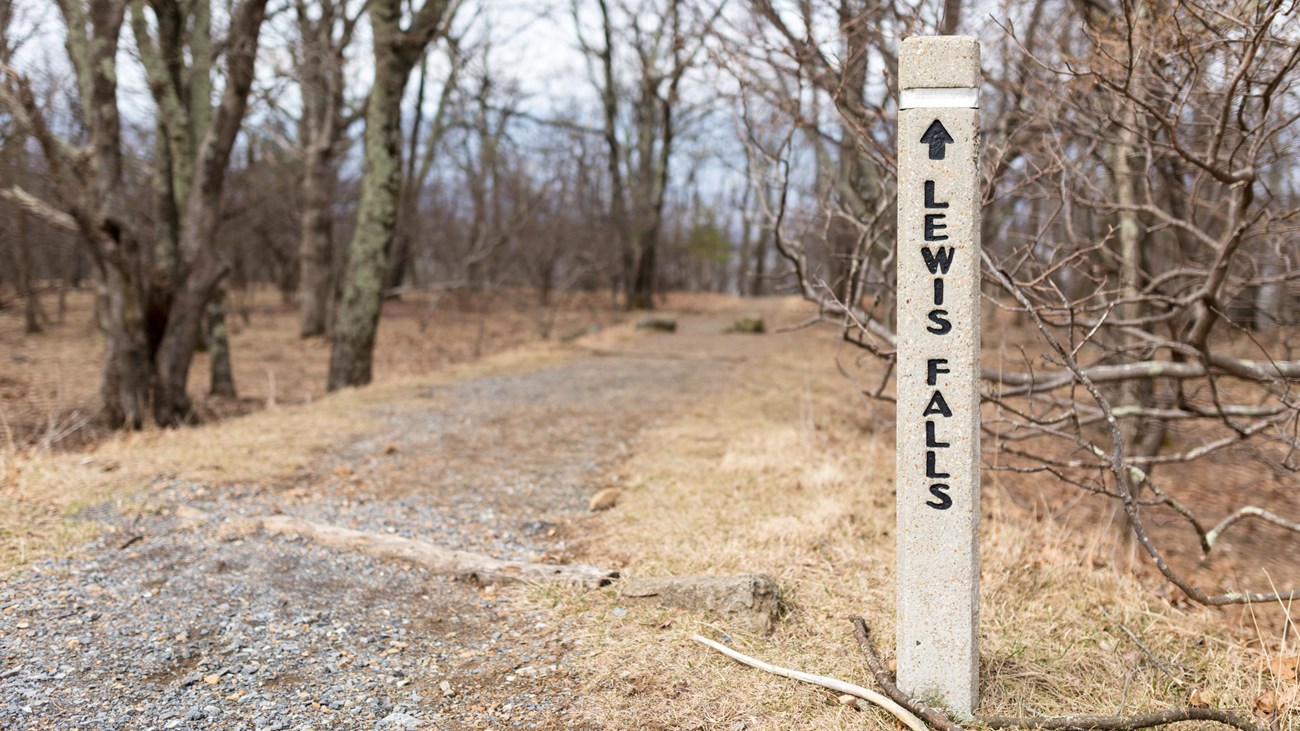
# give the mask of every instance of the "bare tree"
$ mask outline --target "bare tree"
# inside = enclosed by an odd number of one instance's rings
[[[780,193],[764,204],[776,248],[792,264],[795,287],[832,317],[849,316],[887,334],[892,292],[893,137],[885,122],[892,101],[895,58],[892,37],[909,34],[918,22],[889,4],[851,0],[822,3],[775,4],[766,0],[752,0],[750,16],[731,29],[725,63],[742,83],[742,120],[759,189],[789,190],[791,154],[799,154],[816,173],[812,188],[818,206],[794,211],[782,204]],[[881,313],[885,323],[856,315],[865,296],[873,297],[872,309]],[[879,63],[883,82],[868,86],[870,63]],[[779,207],[784,215],[779,227],[770,225]],[[791,226],[797,226],[803,234],[790,236]]]
[[[12,217],[14,222],[13,231],[5,231],[12,240],[11,254],[15,288],[24,301],[24,332],[28,334],[42,333],[43,312],[40,305],[39,294],[33,280],[32,243],[27,212],[20,206],[14,206]],[[0,152],[0,163],[8,179],[21,179],[27,165],[24,134],[9,119],[0,132],[0,138],[3,142]],[[17,12],[12,0],[0,0],[0,64],[9,65],[19,39],[13,37],[12,30]]]
[[[94,262],[99,290],[99,324],[107,342],[102,394],[107,422],[140,427],[150,406],[157,424],[174,425],[191,417],[186,389],[189,367],[200,336],[200,320],[225,267],[213,245],[227,164],[245,112],[266,0],[245,0],[232,11],[229,32],[222,45],[226,62],[226,84],[208,123],[199,128],[169,126],[168,133],[189,135],[195,150],[184,194],[173,198],[178,204],[174,259],[144,245],[144,235],[125,204],[125,163],[117,96],[117,53],[128,4],[125,0],[60,0],[59,7],[67,31],[66,49],[76,76],[76,89],[88,141],[78,146],[52,128],[26,77],[6,66],[0,102],[38,143],[53,181],[53,203],[38,199],[14,185],[6,193],[51,224],[79,232]],[[149,50],[140,49],[149,64]]]
[[[624,4],[612,10],[608,0],[595,0],[600,14],[600,45],[594,45],[583,36],[581,5],[574,5],[575,22],[582,47],[593,63],[593,80],[600,94],[610,187],[609,220],[620,241],[622,253],[621,281],[628,309],[652,309],[657,286],[658,246],[662,226],[666,191],[670,181],[670,167],[681,120],[683,79],[704,53],[704,44],[720,10],[719,6],[696,18],[681,0],[668,0],[663,4]],[[632,72],[626,81],[620,78],[619,60],[624,52],[633,56]]]
[[[456,122],[452,117],[453,102],[465,65],[475,49],[464,47],[458,38],[448,36],[446,44],[448,69],[431,116],[426,121],[425,100],[429,84],[429,59],[427,51],[421,55],[419,74],[414,102],[414,116],[406,145],[406,156],[399,203],[399,220],[386,277],[386,292],[391,293],[401,287],[410,269],[419,233],[422,229],[420,206],[447,133]]]
[[[329,390],[371,382],[373,353],[388,260],[396,228],[401,178],[401,101],[409,76],[428,44],[445,31],[454,14],[455,4],[452,0],[426,0],[414,14],[407,28],[401,26],[402,9],[400,0],[370,0],[367,11],[374,40],[375,79],[366,105],[364,146],[365,162],[357,227],[350,245],[342,300],[334,334],[328,381]]]
[[[294,66],[302,101],[298,133],[302,156],[301,191],[301,226],[299,256],[300,273],[301,337],[313,337],[325,334],[334,285],[333,268],[333,217],[331,213],[337,187],[337,157],[348,126],[349,111],[346,104],[346,52],[352,41],[365,3],[350,14],[347,0],[328,0],[310,5],[304,0],[295,0],[294,8],[299,40],[295,49]]]

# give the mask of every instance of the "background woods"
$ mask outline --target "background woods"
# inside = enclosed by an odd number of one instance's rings
[[[1297,529],[1279,505],[1294,494],[1298,455],[1296,323],[1300,316],[1300,16],[1287,2],[877,2],[873,0],[570,0],[519,8],[467,0],[213,3],[209,0],[0,0],[0,263],[0,306],[20,313],[27,334],[77,326],[65,319],[67,293],[91,289],[103,357],[97,420],[119,428],[192,421],[195,353],[206,350],[211,394],[236,395],[230,329],[246,315],[236,303],[258,288],[277,289],[303,339],[327,338],[329,389],[369,383],[384,306],[416,308],[422,334],[445,296],[488,321],[491,301],[528,302],[530,327],[551,336],[558,308],[576,297],[591,306],[652,309],[667,290],[707,290],[744,296],[797,293],[861,352],[890,364],[893,352],[896,50],[901,37],[944,31],[977,35],[983,46],[985,397],[986,464],[990,470],[1057,481],[1101,497],[1162,573],[1194,600],[1219,605],[1274,593],[1204,591],[1153,541],[1145,515],[1177,515],[1208,555],[1224,531],[1247,519]],[[1191,466],[1236,460],[1267,466],[1267,485],[1209,513],[1179,492]],[[854,388],[888,401],[889,378]]]

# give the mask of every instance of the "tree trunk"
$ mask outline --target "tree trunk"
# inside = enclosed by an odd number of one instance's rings
[[[234,381],[228,330],[225,319],[225,308],[226,290],[225,286],[217,286],[206,308],[206,338],[211,362],[210,371],[210,395],[235,398],[237,394]]]
[[[939,28],[939,35],[953,35],[957,33],[960,26],[962,4],[961,0],[944,0],[943,5],[943,13]]]
[[[747,162],[746,171],[746,181],[739,207],[742,218],[741,243],[735,280],[737,295],[743,297],[750,293],[747,290],[747,281],[751,264],[753,245],[752,237],[753,231],[753,215],[751,209],[753,187],[752,178],[749,173],[749,167]]]
[[[643,232],[640,238],[640,254],[631,287],[628,295],[627,306],[628,310],[651,310],[655,308],[654,297],[656,286],[656,264],[658,228],[657,222],[647,230]]]
[[[99,328],[105,339],[104,364],[100,389],[105,421],[112,428],[126,427],[139,430],[143,426],[150,399],[153,372],[139,292],[120,269],[111,264],[102,268],[97,277],[96,311]]]
[[[325,334],[332,297],[332,222],[329,212],[333,200],[336,181],[330,151],[318,148],[309,150],[306,157],[302,183],[303,201],[301,228],[300,261],[301,270],[300,281],[301,314],[300,337],[307,338]]]
[[[344,292],[335,327],[327,385],[328,390],[368,384],[372,379],[373,352],[380,313],[389,253],[395,233],[401,175],[400,104],[409,66],[405,68],[394,47],[398,26],[399,0],[372,0],[369,10],[375,30],[375,81],[366,106],[364,139],[365,161],[357,226],[351,242],[344,282]]]
[[[165,333],[155,355],[155,377],[153,411],[155,422],[161,426],[174,426],[191,422],[194,416],[187,392],[189,370],[200,341],[203,315],[212,296],[216,275],[199,276],[192,274],[183,284],[172,299],[168,314]]]
[[[37,334],[43,331],[41,324],[42,316],[38,293],[33,281],[31,254],[31,244],[27,216],[20,208],[16,213],[17,220],[16,263],[17,286],[24,299],[24,333],[29,334]]]
[[[754,254],[753,275],[749,284],[749,295],[758,296],[764,295],[768,292],[766,267],[768,259],[768,250],[771,238],[771,232],[764,226],[759,234]]]
[[[327,386],[328,390],[367,384],[372,380],[373,351],[381,307],[385,272],[396,228],[401,179],[401,102],[406,81],[425,48],[442,27],[451,3],[446,0],[426,0],[413,15],[408,30],[401,29],[402,0],[371,0],[367,9],[374,38],[375,80],[366,105],[364,142],[365,160],[357,224],[350,247],[342,301],[336,320]]]

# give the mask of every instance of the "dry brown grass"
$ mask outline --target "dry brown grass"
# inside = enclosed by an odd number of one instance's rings
[[[40,557],[62,554],[101,529],[95,524],[73,518],[86,507],[113,502],[124,512],[148,509],[151,490],[176,477],[214,486],[286,480],[326,450],[370,429],[372,405],[412,403],[427,386],[478,373],[503,373],[531,367],[565,355],[563,348],[539,342],[533,313],[518,293],[502,293],[491,299],[458,301],[445,297],[421,333],[419,318],[429,311],[418,297],[387,305],[376,350],[376,386],[324,395],[328,345],[320,340],[301,342],[296,336],[296,310],[280,304],[272,292],[232,302],[233,348],[237,384],[244,399],[235,404],[196,399],[210,422],[199,428],[114,434],[95,430],[53,445],[49,440],[94,411],[98,390],[100,341],[89,321],[92,305],[89,295],[71,295],[65,323],[37,336],[23,336],[17,313],[0,316],[0,340],[6,356],[0,363],[0,574]],[[594,301],[577,302],[560,312],[554,330],[560,334],[619,316]],[[199,356],[191,378],[192,389],[200,392],[207,382],[207,357]],[[245,324],[238,311],[250,312]]]
[[[595,520],[587,560],[622,567],[633,575],[765,572],[786,590],[792,611],[772,638],[751,636],[693,614],[623,604],[615,591],[581,596],[552,590],[536,595],[583,619],[587,660],[599,669],[590,682],[584,708],[592,721],[609,728],[693,728],[802,729],[896,728],[887,716],[842,707],[825,691],[744,668],[688,640],[692,633],[729,637],[737,649],[777,664],[872,685],[845,618],[864,614],[888,656],[893,632],[893,427],[888,412],[852,395],[833,366],[834,347],[824,333],[788,335],[778,354],[739,366],[731,389],[648,437],[621,471],[629,485],[618,509]],[[1214,705],[1249,712],[1264,693],[1289,690],[1266,670],[1269,659],[1296,652],[1294,640],[1233,625],[1228,614],[1169,602],[1164,584],[1142,585],[1130,575],[1095,566],[1081,537],[1017,507],[988,478],[982,538],[982,714],[1131,713],[1185,704],[1194,688],[1214,697]],[[1186,685],[1180,686],[1148,662],[1120,625],[1131,629]],[[1298,728],[1295,711],[1280,718],[1282,728]],[[1281,614],[1280,607],[1257,607],[1255,612]]]
[[[123,513],[150,509],[151,490],[177,478],[212,486],[253,483],[274,485],[302,471],[328,451],[373,428],[373,406],[428,407],[428,388],[462,378],[532,369],[569,355],[552,343],[521,348],[476,362],[449,367],[430,375],[401,377],[363,389],[349,389],[326,396],[313,403],[279,407],[194,428],[117,434],[80,453],[61,453],[44,450],[1,453],[0,458],[0,573],[8,572],[34,559],[63,553],[101,529],[96,524],[75,519],[78,512],[91,506],[112,502]]]

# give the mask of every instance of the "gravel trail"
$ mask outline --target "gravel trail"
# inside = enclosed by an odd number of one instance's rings
[[[374,729],[581,728],[568,715],[582,677],[569,627],[509,589],[478,588],[406,565],[251,530],[237,517],[285,513],[367,531],[388,532],[503,558],[542,560],[569,557],[589,496],[617,478],[611,471],[635,444],[638,433],[723,385],[739,339],[717,335],[727,320],[684,317],[680,334],[640,337],[624,354],[583,356],[528,373],[475,378],[428,390],[417,403],[381,407],[382,431],[343,445],[302,478],[279,485],[210,486],[175,480],[158,487],[152,504],[182,506],[143,515],[121,515],[108,505],[87,512],[115,529],[69,559],[40,562],[0,586],[0,729]]]

